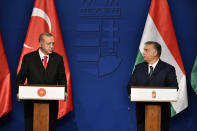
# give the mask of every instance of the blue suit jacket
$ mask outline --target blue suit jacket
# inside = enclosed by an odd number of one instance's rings
[[[135,66],[135,69],[132,75],[128,84],[128,91],[130,95],[130,86],[154,86],[177,87],[178,89],[178,85],[176,77],[175,68],[169,64],[160,60],[159,61],[156,66],[151,77],[148,74],[148,63],[144,62],[139,64]],[[148,103],[138,102],[140,103],[136,103],[136,111],[137,127],[139,131],[144,131],[145,129],[145,105],[148,104],[157,104],[161,105],[161,131],[168,131],[169,129],[170,113],[170,107],[169,103]]]
[[[175,68],[171,65],[167,63],[162,61],[163,60],[159,60],[159,61],[156,66],[151,77],[149,77],[148,72],[148,63],[146,62],[141,63],[135,66],[135,69],[132,75],[128,84],[129,91],[130,90],[130,86],[159,86],[172,87],[176,87],[178,88],[177,78],[176,77]]]

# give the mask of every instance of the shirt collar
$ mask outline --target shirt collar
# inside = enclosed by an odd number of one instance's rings
[[[48,60],[47,58],[47,63],[49,59],[49,55],[44,55],[42,51],[39,49],[39,52],[38,50],[41,60],[44,59],[44,56],[47,56]]]
[[[148,64],[150,68],[151,65],[153,67],[153,71],[154,70],[156,66],[159,61],[159,59],[153,64]]]

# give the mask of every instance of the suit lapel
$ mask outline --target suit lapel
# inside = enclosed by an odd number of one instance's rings
[[[43,72],[44,71],[45,71],[44,67],[39,54],[38,49],[35,56],[35,64],[37,65],[38,69],[39,70]]]
[[[159,72],[160,70],[161,72],[162,64],[162,63],[160,59],[156,66],[153,72],[152,76],[153,76]]]
[[[149,79],[148,68],[148,64],[146,62],[145,65],[143,69],[143,71],[145,75],[146,78]]]
[[[46,70],[47,74],[50,70],[53,70],[50,68],[53,68],[54,60],[53,53],[49,55],[49,59]]]

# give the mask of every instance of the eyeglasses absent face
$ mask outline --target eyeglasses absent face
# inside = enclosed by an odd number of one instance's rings
[[[43,40],[39,43],[41,51],[46,55],[48,55],[52,53],[54,49],[54,46],[55,42],[54,41],[54,37],[52,36],[43,36]]]

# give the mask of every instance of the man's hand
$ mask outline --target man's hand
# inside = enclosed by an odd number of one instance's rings
[[[17,98],[18,102],[22,101],[19,99],[19,94],[17,92]]]
[[[68,93],[66,91],[64,101],[66,101],[68,97]]]

